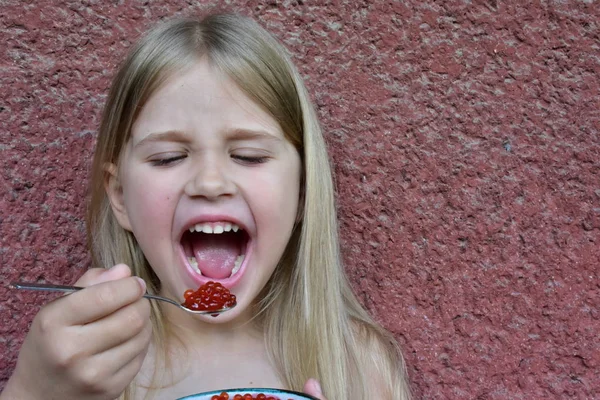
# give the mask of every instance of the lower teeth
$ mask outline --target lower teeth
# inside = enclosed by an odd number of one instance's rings
[[[230,277],[237,273],[241,267],[242,264],[245,257],[245,255],[241,255],[239,256],[238,256],[235,262],[234,267],[231,273]]]
[[[197,261],[195,257],[188,257],[188,260],[190,265],[194,270],[196,272],[200,275],[202,275],[202,273],[199,268],[198,265]]]

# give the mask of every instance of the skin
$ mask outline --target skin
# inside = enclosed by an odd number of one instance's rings
[[[150,310],[148,300],[141,297],[145,290],[145,285],[142,280],[130,276],[130,268],[120,263],[109,270],[99,269],[90,269],[74,284],[87,288],[68,296],[64,296],[46,305],[36,316],[19,354],[16,368],[0,396],[0,400],[83,399],[101,400],[116,399],[139,373],[151,341]],[[304,392],[321,400],[325,400],[318,381],[310,378],[304,386]]]
[[[179,318],[180,314],[166,310],[177,323],[199,330],[199,325],[205,324],[248,321],[254,316],[251,305],[272,274],[290,238],[297,216],[301,170],[300,157],[292,144],[287,141],[279,125],[272,117],[253,102],[227,77],[218,72],[207,61],[201,61],[192,67],[176,74],[151,96],[132,127],[131,139],[127,144],[121,157],[119,168],[112,167],[108,190],[115,215],[123,228],[132,232],[161,283],[161,295],[181,301],[184,290],[199,286],[187,267],[182,255],[180,237],[190,224],[207,221],[241,222],[251,239],[245,267],[240,279],[226,286],[236,295],[238,304],[233,310],[216,319],[209,316],[195,319]]]
[[[16,399],[114,399],[122,392],[139,371],[151,340],[150,307],[148,301],[141,297],[145,290],[145,284],[138,278],[132,277],[128,267],[120,263],[110,270],[90,269],[75,284],[86,288],[70,295],[61,297],[45,306],[36,316],[21,349],[15,370],[0,397],[1,400]]]
[[[158,396],[162,398],[175,398],[201,391],[229,387],[284,387],[266,354],[261,331],[252,324],[252,303],[271,275],[287,244],[297,217],[301,164],[297,152],[285,138],[278,124],[227,79],[215,72],[207,62],[201,61],[189,70],[176,75],[150,98],[133,126],[132,137],[122,154],[119,167],[109,165],[106,186],[114,214],[123,228],[133,233],[161,282],[161,295],[175,299],[195,284],[180,257],[179,236],[191,219],[217,215],[226,220],[231,217],[243,222],[252,238],[252,249],[244,275],[230,287],[238,299],[238,306],[219,317],[192,316],[174,307],[164,307],[165,317],[179,341],[169,343],[174,349],[171,359],[175,383],[167,381]],[[87,288],[58,299],[43,307],[36,317],[22,347],[16,368],[0,399],[115,399],[134,378],[141,389],[136,396],[144,396],[143,384],[153,375],[157,357],[151,342],[150,308],[147,300],[142,298],[146,285],[123,264],[108,270],[91,269],[76,284]],[[324,400],[317,380],[309,379],[303,391]]]

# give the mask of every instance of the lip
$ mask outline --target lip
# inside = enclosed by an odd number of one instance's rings
[[[253,230],[246,224],[239,219],[226,214],[213,214],[209,215],[201,215],[187,221],[183,226],[177,237],[177,242],[179,246],[180,261],[185,268],[188,279],[198,286],[195,289],[211,281],[219,282],[230,290],[237,285],[244,275],[247,266],[253,252],[254,236]],[[239,270],[234,276],[223,279],[216,279],[198,275],[192,268],[189,263],[181,244],[182,237],[191,227],[201,223],[213,223],[216,222],[229,222],[238,225],[247,234],[248,238],[244,254],[245,256]]]

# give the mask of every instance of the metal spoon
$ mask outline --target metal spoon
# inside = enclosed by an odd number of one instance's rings
[[[13,282],[8,286],[13,289],[27,290],[42,291],[73,293],[84,288],[83,287],[48,284],[42,284],[26,282]],[[174,305],[187,312],[194,314],[215,316],[231,309],[236,306],[223,308],[218,310],[211,310],[201,311],[189,309],[176,301],[171,299],[146,293],[142,297],[154,300],[162,301]]]

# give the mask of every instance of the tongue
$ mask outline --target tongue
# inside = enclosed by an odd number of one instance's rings
[[[239,241],[235,234],[212,234],[197,234],[193,235],[192,246],[193,253],[198,263],[198,267],[204,276],[215,279],[223,279],[230,276],[235,264],[237,257],[241,254]]]

